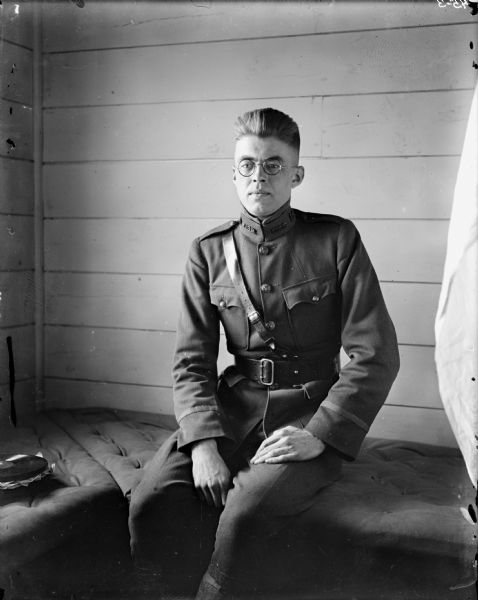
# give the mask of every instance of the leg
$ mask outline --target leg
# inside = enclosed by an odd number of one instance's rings
[[[220,511],[199,501],[192,479],[191,459],[187,454],[177,451],[175,433],[158,452],[151,462],[141,482],[133,493],[130,510],[130,527],[132,552],[135,563],[145,582],[159,580],[161,588],[184,593],[194,593],[209,562],[213,549],[215,533]]]
[[[317,500],[320,490],[340,477],[342,461],[333,451],[327,450],[314,460],[273,465],[262,464],[252,465],[240,471],[235,478],[217,529],[215,549],[208,569],[202,580],[196,600],[215,600],[232,598],[236,595],[250,598],[251,590],[247,591],[244,584],[254,580],[263,563],[266,542],[290,523],[293,518],[306,511]]]

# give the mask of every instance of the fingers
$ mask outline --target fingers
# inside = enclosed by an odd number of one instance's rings
[[[308,460],[319,456],[325,448],[325,444],[306,430],[297,428],[292,426],[288,426],[281,429],[274,431],[271,436],[262,442],[253,458],[251,460],[251,464],[268,463],[275,463]]]
[[[287,457],[288,460],[292,460],[295,454],[295,450],[293,445],[287,436],[282,438],[278,438],[274,441],[269,441],[269,443],[260,447],[251,461],[252,464],[258,464],[264,462],[268,462],[272,459],[276,462],[281,462],[282,459]]]
[[[284,438],[287,436],[292,434],[297,431],[301,431],[297,428],[292,426],[288,426],[276,430],[262,442],[256,452],[256,456],[260,454],[263,450],[269,448],[273,444],[274,444],[279,440]]]
[[[229,481],[211,481],[209,482],[197,482],[196,487],[201,499],[210,505],[219,508],[224,507],[229,489]]]

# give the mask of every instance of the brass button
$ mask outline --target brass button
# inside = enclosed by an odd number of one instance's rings
[[[267,246],[261,245],[259,248],[259,253],[262,255],[267,255],[269,252],[269,248]]]
[[[226,306],[226,302],[225,300],[221,300],[219,303],[219,308],[223,309],[226,308],[227,304]]]
[[[261,285],[261,291],[265,293],[267,293],[271,292],[272,288],[271,285],[265,283]]]
[[[320,299],[320,297],[318,296],[313,296],[312,299],[313,302],[318,302]]]
[[[265,323],[265,327],[269,330],[273,330],[274,329],[276,325],[274,321],[269,321]]]

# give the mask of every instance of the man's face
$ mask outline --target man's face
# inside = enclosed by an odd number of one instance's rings
[[[292,189],[301,183],[304,175],[303,167],[297,166],[298,156],[297,151],[284,142],[273,137],[261,138],[254,136],[244,136],[237,141],[235,151],[235,163],[233,179],[240,202],[249,213],[260,218],[264,218],[272,214],[287,202],[290,198]],[[262,163],[267,160],[277,162],[284,166],[276,175],[268,174],[264,169]],[[254,170],[250,176],[244,176],[239,172],[238,167],[242,161],[249,161],[262,164],[256,164]]]

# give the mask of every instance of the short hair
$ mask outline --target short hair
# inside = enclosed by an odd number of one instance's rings
[[[245,136],[252,135],[263,138],[270,137],[274,137],[284,142],[299,152],[300,148],[300,137],[298,125],[290,116],[278,110],[271,108],[260,108],[245,113],[237,118],[234,127],[236,141]]]

